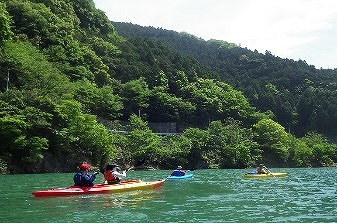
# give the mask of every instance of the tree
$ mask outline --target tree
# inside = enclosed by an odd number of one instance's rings
[[[150,104],[146,111],[149,116],[149,120],[153,122],[175,122],[181,119],[181,117],[185,117],[190,114],[195,110],[195,106],[194,106],[188,101],[186,101],[182,98],[178,97],[173,94],[168,93],[164,87],[154,87],[151,91],[149,98]]]
[[[296,137],[291,136],[290,138],[289,147],[289,156],[290,160],[294,162],[297,167],[308,167],[312,166],[313,153],[313,149],[309,147],[305,141],[300,139],[294,138]]]
[[[208,131],[197,128],[188,128],[183,132],[183,136],[184,136],[190,140],[191,146],[190,153],[188,157],[189,163],[191,163],[192,167],[207,168],[207,157],[206,159],[205,155],[207,152],[207,144],[209,140],[209,133]]]
[[[312,162],[314,166],[329,166],[333,164],[336,160],[334,160],[336,156],[337,147],[335,144],[329,143],[329,142],[326,137],[322,135],[315,132],[308,132],[302,139],[301,137],[301,141],[305,142],[308,147],[312,149],[312,153],[313,157]]]
[[[190,156],[192,148],[192,144],[190,139],[183,135],[170,135],[162,137],[162,146],[159,154],[161,166],[165,167],[174,168],[180,163],[184,163],[185,169],[187,166],[191,166],[194,165],[193,161]]]
[[[253,126],[255,127],[254,128],[258,142],[264,145],[269,146],[280,142],[283,143],[287,142],[288,136],[287,132],[286,132],[284,127],[279,124],[271,119],[266,118],[261,120]]]
[[[22,115],[14,115],[12,116],[5,116],[0,118],[0,136],[1,140],[0,151],[0,158],[4,159],[9,163],[14,163],[21,167],[23,172],[32,172],[33,167],[32,169],[31,165],[39,161],[43,158],[43,153],[48,147],[48,140],[45,138],[29,134],[32,127],[26,120],[26,118]]]
[[[52,44],[60,43],[64,44],[66,39],[72,34],[74,28],[73,24],[63,20],[63,18],[55,14],[44,4],[39,3],[35,3],[31,1],[11,0],[6,0],[7,8],[8,11],[13,18],[14,24],[13,32],[18,35],[23,34],[27,36],[30,39],[38,38],[41,42],[39,44],[44,48],[49,46]]]
[[[127,147],[130,152],[132,156],[132,163],[135,163],[141,160],[145,160],[145,163],[159,164],[160,160],[162,147],[160,136],[158,136],[152,132],[144,121],[139,117],[135,115],[132,115],[129,120],[130,120],[130,132],[126,135],[127,141]]]
[[[84,80],[76,82],[77,87],[74,94],[74,98],[81,103],[84,109],[89,113],[95,114],[100,118],[112,120],[116,119],[120,117],[120,113],[123,107],[121,99],[118,95],[114,94],[112,88],[107,85],[101,88],[98,88],[97,85],[92,83],[85,79]]]
[[[54,117],[57,122],[57,127],[55,130],[56,143],[59,143],[55,148],[62,149],[61,153],[68,154],[67,158],[71,158],[79,162],[79,159],[88,158],[95,164],[99,164],[103,160],[108,160],[113,159],[118,156],[117,150],[115,148],[113,135],[110,134],[102,124],[97,123],[95,116],[82,113],[81,108],[81,104],[75,101],[65,100],[56,107],[55,111],[57,115]]]
[[[276,154],[281,160],[286,161],[288,157],[288,143],[289,137],[287,133],[284,128],[279,124],[271,119],[265,118],[256,123],[253,127],[254,127],[254,131],[256,135],[257,142],[265,148]]]
[[[12,36],[13,34],[10,27],[12,23],[12,20],[8,13],[6,9],[5,4],[4,4],[0,2],[0,47],[1,47],[4,41],[9,40]]]
[[[135,80],[131,80],[122,85],[120,92],[124,106],[123,113],[125,117],[129,117],[133,114],[138,114],[139,110],[143,110],[149,106],[149,97],[150,91],[146,82],[144,78],[140,78]]]
[[[209,129],[210,138],[208,143],[210,151],[214,154],[214,151],[217,155],[219,157],[214,159],[218,159],[219,164],[221,168],[234,168],[232,167],[240,168],[248,166],[254,164],[256,160],[260,157],[260,151],[258,150],[257,143],[253,141],[253,133],[249,130],[241,127],[241,123],[238,121],[231,118],[228,118],[223,125],[220,121],[215,121],[211,122]]]

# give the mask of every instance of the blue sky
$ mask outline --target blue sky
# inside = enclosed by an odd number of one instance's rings
[[[337,0],[331,0],[208,0],[122,0],[94,0],[96,7],[104,11],[111,21],[122,22],[129,22],[140,25],[158,27],[179,32],[186,32],[206,40],[211,39],[223,40],[263,53],[267,50],[276,56],[297,60],[305,60],[308,64],[313,65],[317,68],[337,68]]]

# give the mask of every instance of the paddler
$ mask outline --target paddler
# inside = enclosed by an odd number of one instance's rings
[[[119,166],[116,164],[108,164],[105,169],[103,183],[105,183],[105,182],[109,184],[116,184],[120,183],[121,179],[121,178],[126,177],[126,170],[125,170],[121,173],[118,172]]]
[[[182,170],[182,166],[178,166],[171,174],[171,176],[184,176],[185,174],[186,173]]]
[[[259,165],[256,171],[257,171],[258,174],[266,174],[270,173],[270,172],[267,167],[263,164],[259,164]]]
[[[75,174],[73,178],[75,187],[76,186],[92,186],[94,185],[94,181],[96,177],[97,174],[99,174],[98,172],[92,173],[94,174],[89,174],[89,172],[91,169],[90,165],[85,162],[83,162],[79,167],[79,171]]]

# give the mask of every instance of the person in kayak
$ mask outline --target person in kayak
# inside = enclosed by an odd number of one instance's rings
[[[122,173],[119,173],[116,169],[120,167],[116,164],[108,164],[105,169],[103,183],[112,184],[116,184],[120,183],[121,179],[121,178],[126,177],[126,173],[125,169]]]
[[[260,164],[257,169],[256,172],[259,174],[266,174],[270,173],[269,169],[263,164]]]
[[[75,187],[76,186],[92,186],[94,185],[94,181],[96,177],[97,174],[99,174],[98,172],[92,173],[94,174],[89,174],[90,169],[91,171],[90,165],[85,162],[83,162],[79,167],[79,171],[75,174],[73,178]]]
[[[178,166],[171,174],[171,176],[184,176],[185,174],[186,173],[182,170],[182,166]]]

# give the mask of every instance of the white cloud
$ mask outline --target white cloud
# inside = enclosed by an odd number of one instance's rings
[[[337,62],[331,59],[337,53],[337,48],[329,37],[336,37],[337,29],[337,0],[284,0],[280,1],[270,0],[206,0],[202,1],[194,0],[172,0],[168,1],[152,0],[125,0],[121,1],[101,0],[94,0],[97,7],[105,11],[110,20],[115,21],[128,22],[145,26],[159,27],[180,32],[184,31],[205,39],[217,39],[235,43],[253,50],[256,49],[261,52],[268,50],[277,56],[295,59],[301,59],[318,67],[324,67],[337,68]],[[319,51],[320,57],[315,56]],[[328,41],[331,45],[325,46]]]

